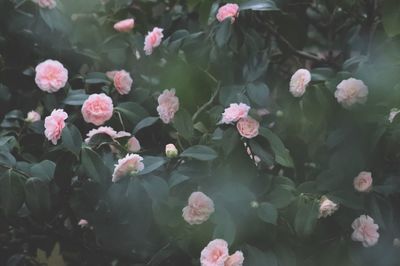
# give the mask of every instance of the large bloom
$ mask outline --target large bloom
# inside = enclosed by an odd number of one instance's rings
[[[140,156],[136,154],[128,154],[123,158],[118,160],[118,162],[115,166],[115,167],[112,178],[112,182],[116,182],[120,180],[122,176],[129,175],[134,175],[143,170],[144,169],[144,165],[142,162],[143,158]]]
[[[58,140],[61,138],[62,132],[65,126],[65,121],[68,117],[68,114],[61,109],[54,109],[51,114],[45,118],[44,126],[45,128],[45,134],[46,138],[50,141],[55,145],[56,145]]]
[[[352,78],[348,78],[350,79],[344,80],[337,85],[337,89],[335,92],[335,98],[336,96],[338,102],[342,104],[343,107],[348,108],[354,104],[359,103],[363,104],[367,101],[368,91],[368,87],[360,80]]]
[[[31,123],[41,120],[41,116],[38,112],[34,111],[30,111],[29,113],[28,111],[27,117],[25,119],[26,122],[31,122]]]
[[[224,266],[242,266],[244,261],[244,257],[242,252],[240,251],[236,251],[234,254],[230,255],[226,261],[225,262]]]
[[[123,32],[128,32],[132,30],[134,26],[134,19],[130,18],[132,19],[126,19],[118,22],[113,25],[115,26],[113,26],[116,31]]]
[[[371,172],[361,171],[358,176],[354,178],[353,184],[355,189],[360,192],[367,192],[371,190],[373,181]]]
[[[158,47],[161,43],[162,39],[164,36],[162,32],[163,32],[163,29],[156,27],[150,32],[149,31],[146,37],[145,36],[144,48],[145,54],[148,55],[152,54],[154,48]]]
[[[323,196],[320,201],[319,214],[319,218],[323,217],[324,218],[325,218],[333,214],[339,207],[340,206],[329,199],[325,196]]]
[[[242,118],[237,122],[236,126],[239,133],[242,136],[249,139],[252,138],[256,137],[259,133],[259,122],[256,120],[250,117],[244,117],[246,118]]]
[[[122,95],[127,94],[130,92],[133,81],[130,75],[127,71],[123,70],[119,70],[121,71],[113,71],[107,72],[107,76],[112,79],[113,79],[114,85],[118,93]]]
[[[56,7],[57,5],[56,0],[33,0],[33,2],[34,2],[40,6],[41,8],[45,8],[52,9]]]
[[[354,231],[351,236],[352,240],[355,241],[361,241],[364,247],[369,247],[373,246],[377,243],[379,238],[379,234],[377,231],[380,227],[376,224],[375,224],[373,219],[367,215],[361,215],[359,218],[355,219],[353,223],[352,222],[352,227]]]
[[[305,92],[307,86],[311,80],[311,76],[310,72],[306,69],[298,69],[292,76],[290,82],[290,87],[289,89],[290,91],[294,97],[298,97],[302,96]]]
[[[38,87],[42,90],[46,92],[52,93],[57,91],[65,86],[68,79],[68,70],[59,62],[55,60],[46,60],[36,66],[35,70],[36,72],[35,81]]]
[[[113,104],[111,98],[103,93],[99,94],[93,94],[89,96],[87,100],[83,103],[81,111],[84,119],[87,123],[91,123],[98,126],[103,124],[112,117],[113,111]]]
[[[221,22],[225,20],[226,18],[230,18],[232,23],[235,21],[236,17],[238,17],[239,13],[239,6],[236,4],[229,3],[222,6],[218,9],[218,11],[216,17],[219,22]]]
[[[226,241],[221,239],[216,239],[212,241],[201,251],[200,263],[201,261],[201,266],[225,266],[225,262],[228,258],[229,256],[228,245]]]
[[[246,104],[242,103],[231,103],[229,107],[225,108],[225,109],[222,115],[222,119],[221,119],[220,123],[230,124],[237,121],[242,118],[246,118],[251,107]]]
[[[214,204],[211,198],[210,198],[201,192],[193,192],[190,196],[188,200],[188,206],[184,207],[182,211],[183,213],[183,217],[185,221],[192,225],[196,224],[200,224],[208,220],[210,216],[214,211]]]
[[[167,124],[171,122],[179,108],[179,101],[178,97],[175,96],[175,91],[176,90],[173,89],[169,90],[164,90],[164,91],[158,98],[158,104],[157,111],[162,121]]]

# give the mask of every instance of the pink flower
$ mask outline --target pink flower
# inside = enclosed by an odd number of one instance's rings
[[[376,224],[375,224],[373,219],[367,215],[361,215],[359,218],[355,219],[353,223],[352,222],[352,227],[354,231],[351,236],[352,240],[362,242],[363,246],[365,247],[369,247],[373,246],[377,243],[379,238],[379,234],[377,231],[380,227]]]
[[[250,117],[245,117],[247,118],[241,118],[238,122],[236,126],[239,133],[242,136],[249,139],[252,138],[256,137],[259,133],[259,122],[256,120]]]
[[[54,109],[51,114],[45,118],[44,126],[45,128],[45,134],[46,138],[50,141],[55,145],[56,145],[58,140],[61,138],[62,132],[65,126],[65,122],[64,121],[68,118],[68,114],[61,109]]]
[[[210,216],[214,211],[214,204],[211,198],[210,198],[201,192],[193,192],[190,196],[188,200],[188,206],[184,207],[182,211],[184,215],[182,215],[186,222],[187,222],[191,225],[200,224],[208,220]]]
[[[305,93],[307,85],[308,85],[311,80],[311,76],[310,72],[306,69],[300,69],[295,72],[291,78],[290,83],[290,91],[294,97],[300,97]]]
[[[28,111],[27,118],[26,116],[25,121],[33,123],[34,122],[41,120],[41,116],[38,112],[34,111],[30,111],[29,113]]]
[[[371,190],[373,181],[372,177],[371,172],[361,171],[358,176],[354,178],[354,183],[353,181],[354,187],[355,189],[360,192],[368,192]]]
[[[157,110],[161,120],[166,124],[170,123],[174,117],[175,113],[179,110],[179,101],[178,97],[175,96],[175,91],[176,90],[173,89],[169,90],[164,90],[164,91],[158,98],[158,104]]]
[[[130,18],[132,19],[126,19],[118,22],[114,24],[114,29],[119,32],[128,32],[132,30],[134,26],[134,19]]]
[[[348,108],[354,104],[358,103],[362,104],[366,102],[367,100],[368,92],[368,88],[363,82],[363,81],[352,78],[348,78],[350,79],[344,80],[337,85],[337,89],[335,92],[335,98],[336,96],[338,102],[342,104],[343,107]]]
[[[225,262],[224,266],[242,266],[244,261],[244,257],[242,252],[240,251],[236,251],[235,253],[228,257],[228,258]]]
[[[228,245],[226,241],[221,239],[216,239],[212,241],[201,251],[200,263],[201,261],[201,266],[224,266],[225,262],[228,258],[229,256]]]
[[[130,92],[133,81],[130,75],[127,71],[123,70],[119,70],[121,71],[111,71],[106,73],[106,74],[109,78],[113,79],[114,85],[118,93],[122,95],[127,94]]]
[[[337,204],[330,200],[325,196],[323,196],[320,201],[319,214],[319,218],[323,217],[325,218],[333,214],[339,208],[338,204]]]
[[[120,180],[122,176],[129,175],[134,175],[143,170],[144,169],[144,165],[142,162],[143,158],[140,156],[136,154],[128,154],[123,158],[118,160],[118,162],[115,166],[115,167],[112,178],[112,182],[116,182]]]
[[[34,0],[33,2],[37,3],[41,8],[46,8],[51,9],[55,8],[57,4],[55,0]]]
[[[229,124],[234,123],[232,122],[237,122],[239,119],[247,117],[249,112],[250,108],[251,107],[246,104],[242,103],[236,104],[238,103],[231,103],[229,107],[225,108],[225,109],[222,115],[222,119],[221,119],[220,123]]]
[[[133,136],[128,140],[127,145],[127,150],[130,152],[136,152],[140,151],[141,147],[140,143],[139,142],[135,136]]]
[[[146,55],[151,55],[153,51],[154,48],[158,47],[161,43],[161,41],[164,36],[162,32],[163,32],[163,29],[156,27],[150,32],[149,31],[147,35],[145,38],[144,46],[144,50]]]
[[[79,225],[82,229],[83,228],[88,226],[88,221],[84,219],[81,219],[78,223],[78,227]]]
[[[178,155],[178,151],[174,144],[167,144],[165,148],[165,151],[166,157],[171,158],[177,157]]]
[[[46,60],[36,66],[35,70],[36,72],[35,81],[38,87],[43,91],[51,93],[57,92],[57,91],[65,86],[68,79],[68,70],[64,68],[64,66],[59,62],[55,60]]]
[[[90,95],[88,99],[84,102],[81,111],[84,119],[87,123],[91,123],[98,126],[103,124],[112,117],[113,111],[113,104],[111,98],[103,93],[99,94],[94,94]]]
[[[219,22],[221,22],[225,20],[226,18],[230,18],[232,23],[234,22],[236,17],[238,17],[239,13],[239,7],[237,4],[233,4],[229,3],[225,5],[220,7],[218,10],[216,17]]]
[[[101,126],[103,127],[98,127],[100,128],[90,130],[87,134],[87,138],[85,139],[85,143],[88,144],[93,136],[97,135],[98,134],[105,134],[109,136],[113,139],[117,136],[117,132],[112,128],[107,126]]]

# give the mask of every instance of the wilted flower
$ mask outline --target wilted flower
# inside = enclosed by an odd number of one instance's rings
[[[170,123],[174,117],[175,113],[179,110],[179,101],[178,97],[175,96],[175,91],[176,90],[173,89],[169,90],[164,90],[164,91],[158,98],[158,104],[157,111],[159,115],[161,120],[166,124]]]
[[[239,6],[236,4],[229,3],[222,6],[218,9],[218,11],[216,17],[219,22],[221,22],[225,20],[226,18],[230,18],[232,24],[235,20],[237,16],[238,18],[239,12]]]
[[[44,132],[47,139],[53,143],[55,145],[56,145],[58,140],[61,138],[62,132],[65,126],[65,121],[68,117],[68,114],[61,109],[54,109],[50,115],[46,117],[44,122],[45,132]]]
[[[112,99],[108,96],[103,93],[99,94],[94,94],[90,95],[88,99],[83,103],[81,111],[84,119],[87,123],[91,123],[98,126],[103,124],[112,117],[113,111],[113,106]]]
[[[190,196],[188,200],[188,206],[184,207],[182,211],[183,213],[183,217],[185,221],[192,225],[196,224],[200,224],[208,220],[210,216],[214,211],[214,204],[211,198],[210,198],[201,192],[193,192]]]
[[[246,104],[242,103],[231,103],[229,107],[225,108],[225,109],[222,115],[222,119],[221,119],[220,123],[230,124],[237,121],[242,118],[246,118],[251,107]]]
[[[354,187],[355,189],[360,192],[368,192],[371,190],[373,181],[371,172],[361,171],[358,176],[354,178],[354,183],[353,181]]]
[[[290,82],[290,91],[294,97],[300,97],[305,93],[307,85],[308,85],[311,80],[311,76],[310,72],[306,69],[298,69],[292,76]]]
[[[167,144],[165,148],[165,151],[166,157],[171,158],[177,157],[178,155],[178,151],[174,144]]]
[[[130,18],[131,19],[126,19],[118,22],[113,25],[115,26],[113,26],[116,31],[123,32],[128,32],[132,30],[134,26],[134,19]]]
[[[128,154],[123,158],[118,160],[118,162],[115,166],[114,172],[112,178],[112,182],[116,182],[120,180],[122,176],[129,175],[134,175],[143,170],[144,169],[144,165],[142,162],[143,158],[140,156],[136,154]]]
[[[380,227],[376,224],[375,224],[373,219],[367,215],[361,215],[359,218],[355,219],[353,223],[352,222],[352,227],[354,231],[351,236],[352,240],[362,242],[363,246],[365,247],[369,247],[373,246],[377,243],[379,238],[379,234],[377,231]]]
[[[331,215],[336,211],[337,211],[339,207],[340,206],[329,199],[325,196],[323,196],[320,201],[319,212],[319,218],[323,217],[324,218],[325,218]]]
[[[163,32],[163,29],[156,27],[150,32],[149,31],[146,37],[145,36],[144,48],[145,54],[148,55],[152,54],[153,50],[161,44],[162,39],[164,36],[162,32]]]
[[[38,112],[34,111],[30,111],[29,113],[28,111],[27,117],[25,119],[26,122],[30,122],[31,123],[41,120],[41,116]]]
[[[43,91],[51,93],[57,92],[57,91],[65,86],[68,79],[68,70],[59,62],[55,60],[46,60],[36,66],[35,70],[36,72],[35,81],[38,87]]]
[[[367,101],[368,91],[368,87],[360,80],[352,78],[348,78],[350,79],[344,80],[337,85],[337,89],[335,92],[335,98],[336,96],[338,102],[342,104],[343,107],[348,108],[354,104],[359,103],[363,104]]]
[[[224,266],[226,260],[228,259],[229,255],[228,245],[226,241],[221,239],[216,239],[212,241],[201,251],[200,263],[201,261],[201,266]]]

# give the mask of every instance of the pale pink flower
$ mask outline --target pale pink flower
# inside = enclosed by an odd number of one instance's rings
[[[170,158],[174,158],[174,157],[178,156],[178,151],[174,144],[167,144],[165,148],[165,151],[166,157]]]
[[[88,144],[93,136],[97,135],[98,134],[105,134],[109,136],[113,139],[117,136],[117,132],[111,127],[105,126],[101,126],[103,127],[98,127],[100,128],[90,130],[87,134],[87,138],[85,139],[85,143]]]
[[[239,14],[239,6],[236,4],[229,3],[222,6],[218,9],[218,11],[216,17],[219,22],[221,22],[225,20],[226,18],[230,18],[232,24],[235,20],[237,16],[238,18]]]
[[[216,239],[212,241],[201,251],[200,263],[201,261],[201,266],[224,266],[225,262],[228,258],[229,256],[228,245],[226,241],[221,239]]]
[[[57,92],[57,91],[65,86],[68,79],[68,71],[59,61],[53,60],[46,60],[36,66],[35,70],[36,72],[35,81],[38,87],[43,91],[51,93]]]
[[[136,154],[128,154],[123,158],[118,160],[118,162],[115,166],[115,167],[112,178],[112,182],[116,182],[120,180],[122,176],[129,175],[135,175],[144,169],[144,165],[142,161],[143,159],[142,157]]]
[[[298,69],[292,76],[290,82],[290,87],[289,89],[293,96],[296,97],[300,97],[305,93],[307,85],[308,85],[311,80],[311,76],[310,72],[306,69]]]
[[[31,123],[41,120],[41,116],[38,112],[34,111],[30,111],[29,113],[28,111],[27,117],[25,119],[26,122],[31,122]]]
[[[348,108],[354,104],[358,103],[363,104],[367,101],[368,91],[368,87],[360,80],[352,78],[349,78],[349,79],[341,81],[337,86],[337,90],[335,92],[335,98],[336,96],[338,102],[341,103],[343,107]]]
[[[130,75],[127,71],[123,70],[119,70],[121,71],[110,71],[106,73],[106,74],[109,78],[113,80],[114,86],[116,89],[118,93],[122,95],[127,94],[130,92],[133,81]]]
[[[222,119],[221,119],[220,123],[230,124],[237,121],[242,118],[246,118],[251,107],[246,104],[242,103],[231,103],[229,107],[225,108],[225,109],[222,115]]]
[[[395,118],[400,112],[400,110],[396,108],[392,108],[389,115],[388,119],[390,123],[393,123],[393,121]]]
[[[134,136],[133,136],[128,140],[127,145],[127,150],[130,152],[136,152],[140,151],[141,147],[140,143],[136,137]]]
[[[373,180],[371,172],[361,171],[358,176],[354,178],[354,183],[353,181],[354,187],[355,189],[360,192],[369,192],[372,188],[372,186]]]
[[[40,6],[41,8],[45,8],[52,9],[56,7],[57,5],[56,0],[33,0],[33,2],[34,2]]]
[[[257,115],[262,116],[269,115],[270,113],[268,109],[262,108],[261,109],[257,109],[256,111]]]
[[[131,19],[126,19],[118,22],[113,25],[114,29],[119,32],[127,32],[131,31],[134,27],[134,19],[130,18]]]
[[[376,224],[375,224],[373,219],[367,215],[361,215],[359,218],[355,219],[353,223],[352,222],[352,227],[354,231],[351,236],[352,240],[362,242],[363,246],[365,247],[369,247],[373,246],[377,243],[379,238],[379,234],[377,231],[380,227]]]
[[[321,217],[325,218],[331,215],[336,211],[337,211],[339,207],[340,206],[329,199],[325,196],[324,196],[322,197],[321,197],[319,209],[319,216],[317,217],[321,218]]]
[[[150,32],[149,31],[147,35],[145,38],[144,46],[144,50],[146,55],[151,55],[153,51],[154,48],[158,47],[161,43],[162,39],[164,36],[162,32],[163,32],[163,29],[156,27]]]
[[[78,222],[78,226],[81,226],[79,227],[84,228],[88,226],[88,221],[84,219],[82,219]]]
[[[118,138],[129,137],[132,135],[128,132],[124,131],[119,131],[116,136],[115,138]]]
[[[81,111],[84,119],[87,123],[91,123],[98,126],[103,124],[112,117],[113,111],[113,106],[112,99],[108,96],[103,93],[99,94],[93,94],[89,96],[87,100],[83,103]]]
[[[259,133],[259,122],[256,120],[250,117],[244,117],[246,118],[242,118],[238,121],[236,126],[239,133],[242,136],[249,139],[252,138],[256,137]]]
[[[166,124],[170,123],[174,117],[175,113],[179,110],[179,101],[178,97],[175,96],[175,91],[176,90],[173,89],[169,90],[164,90],[164,91],[158,98],[158,104],[157,111],[159,115],[161,120]]]
[[[214,211],[214,204],[211,198],[210,198],[201,192],[193,192],[190,196],[188,200],[188,206],[184,207],[182,211],[184,220],[191,225],[200,224],[208,220],[210,216]]]
[[[68,114],[61,109],[54,109],[50,115],[46,117],[44,122],[45,132],[44,132],[47,139],[53,143],[55,145],[56,145],[58,140],[61,138],[62,132],[65,126],[65,121],[68,117]]]
[[[242,266],[244,261],[244,257],[242,252],[240,251],[236,251],[234,254],[230,255],[226,261],[225,262],[224,266]]]

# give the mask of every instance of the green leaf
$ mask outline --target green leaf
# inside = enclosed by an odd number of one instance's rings
[[[264,11],[275,11],[279,10],[274,2],[270,0],[250,0],[240,5],[240,11],[247,10]]]
[[[278,266],[277,258],[276,257],[274,253],[270,251],[268,252],[261,251],[261,250],[255,247],[248,245],[246,245],[246,257],[244,261],[244,266],[273,266]]]
[[[249,142],[250,147],[254,155],[258,156],[261,160],[263,162],[270,166],[274,164],[274,158],[272,154],[264,149],[261,145],[256,142],[255,140],[251,139]]]
[[[139,123],[144,118],[149,116],[148,112],[141,106],[138,104],[134,102],[124,102],[115,107],[115,111],[119,111],[130,123],[135,124]]]
[[[144,168],[140,173],[139,171],[138,175],[144,175],[152,172],[160,167],[166,163],[166,161],[163,157],[149,156],[145,156],[143,159]]]
[[[225,155],[229,155],[237,145],[239,143],[240,139],[239,133],[238,132],[235,128],[231,127],[229,128],[223,132],[223,136],[221,142],[222,148],[224,152]]]
[[[157,122],[159,118],[157,117],[147,117],[143,119],[134,127],[133,134],[135,134],[140,130],[142,129],[150,126]]]
[[[207,146],[201,145],[195,145],[197,146],[193,146],[183,151],[180,155],[182,157],[188,157],[193,158],[199,160],[205,161],[212,160],[216,159],[218,155],[217,154],[213,149]]]
[[[179,136],[180,135],[187,140],[191,140],[193,136],[194,132],[193,127],[193,122],[191,117],[189,113],[184,109],[180,109],[175,115],[173,122],[174,127],[178,132]]]
[[[269,94],[269,90],[268,86],[264,83],[251,83],[246,86],[246,89],[249,99],[261,107],[265,107],[268,103]]]
[[[78,156],[82,146],[82,139],[81,134],[77,128],[72,124],[70,124],[62,130],[62,144],[66,149],[70,151],[74,154]]]
[[[218,47],[222,47],[226,45],[230,38],[232,33],[232,26],[231,19],[229,18],[227,19],[224,20],[224,21],[217,25],[217,28],[215,34],[215,40]]]
[[[274,205],[278,209],[287,207],[295,198],[294,194],[293,193],[288,187],[279,185],[280,186],[277,186],[269,193],[267,197],[268,201]]]
[[[222,212],[224,214],[219,213],[218,218],[215,219],[217,223],[213,233],[213,239],[223,239],[230,245],[234,242],[236,234],[236,226],[232,217],[229,213],[229,212],[224,209]],[[217,213],[221,211],[221,209],[217,209]]]
[[[168,184],[163,178],[156,176],[151,175],[141,178],[141,182],[144,188],[152,200],[157,203],[162,203],[166,201],[168,197],[169,191]]]
[[[37,177],[42,180],[45,181],[49,181],[52,179],[53,179],[56,166],[57,165],[53,162],[48,160],[45,160],[41,162],[33,165],[30,170],[32,176]]]
[[[0,102],[6,102],[10,100],[11,96],[11,95],[10,91],[8,87],[0,83]]]
[[[3,164],[11,167],[16,165],[16,160],[12,154],[10,152],[6,151],[0,151],[0,164]]]
[[[98,72],[91,72],[93,73],[88,73],[85,78],[85,83],[88,84],[111,84],[110,80],[109,79],[106,74]]]
[[[265,222],[270,223],[276,225],[278,216],[278,213],[276,207],[270,203],[266,202],[260,204],[257,210],[258,217]]]
[[[387,0],[383,1],[383,12],[382,10],[383,16],[382,15],[383,24],[384,28],[389,37],[393,37],[399,34],[400,34],[400,1],[396,0]]]
[[[3,176],[0,179],[0,206],[4,212],[8,216],[14,216],[23,204],[25,197],[23,184],[18,175],[10,169],[9,171],[5,172]]]
[[[311,200],[300,199],[298,203],[297,213],[296,214],[294,223],[294,227],[296,232],[298,236],[302,237],[306,237],[312,234],[315,226],[317,222],[319,210],[319,205],[317,201],[315,200],[309,201]]]
[[[69,90],[67,97],[63,100],[63,103],[67,105],[78,106],[82,105],[86,99],[90,96],[88,95],[87,95],[83,89],[78,89],[80,90]]]
[[[33,178],[29,178],[25,184],[25,195],[26,199],[25,201],[28,208],[33,214],[35,216],[44,220],[45,216],[49,211],[51,209],[49,185],[48,181],[35,177],[31,177]]]
[[[271,146],[271,147],[275,154],[275,158],[276,162],[286,167],[294,167],[292,158],[291,157],[288,150],[285,147],[283,143],[277,135],[275,134],[270,130],[269,129],[260,127],[259,131],[261,136],[265,137],[269,142]]]
[[[169,188],[172,188],[190,179],[191,178],[187,176],[180,173],[176,171],[174,171],[171,175],[170,179],[168,180],[169,186]]]
[[[83,148],[81,154],[81,161],[83,170],[86,174],[89,177],[95,181],[100,182],[98,183],[103,183],[107,180],[111,180],[111,174],[110,170],[106,167],[100,156],[90,148]]]

